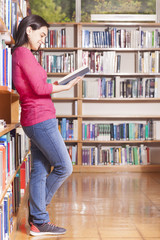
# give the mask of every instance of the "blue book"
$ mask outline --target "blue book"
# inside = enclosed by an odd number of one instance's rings
[[[65,141],[66,139],[66,118],[62,118],[62,123],[61,121],[62,125],[62,129],[61,127],[62,131],[62,136]]]
[[[126,140],[126,124],[124,123],[122,124],[123,128],[123,140]]]
[[[113,126],[114,134],[114,140],[117,140],[117,125],[114,124]]]
[[[8,209],[8,198],[6,195],[4,198],[4,239],[8,239],[9,235],[9,227],[8,214],[9,216]]]
[[[112,166],[114,164],[113,153],[114,148],[112,146],[110,149],[110,160]]]
[[[90,31],[88,30],[84,30],[84,46],[82,47],[86,48],[90,47]]]
[[[102,78],[102,97],[105,98],[106,96],[106,78]]]
[[[8,48],[6,48],[6,84],[5,84],[8,88],[8,74],[9,76],[8,71],[9,71],[8,66]]]

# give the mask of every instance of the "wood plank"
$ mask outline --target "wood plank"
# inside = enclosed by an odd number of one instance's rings
[[[128,165],[124,166],[114,165],[115,166],[111,165],[89,166],[88,166],[77,165],[73,166],[73,172],[77,172],[97,173],[95,172],[104,173],[102,172],[106,173],[127,172],[143,173],[160,172],[160,165]]]
[[[16,123],[14,124],[7,124],[7,127],[0,131],[0,136],[2,136],[7,133],[16,128],[21,125],[19,124],[21,123]]]
[[[91,102],[95,103],[100,102],[115,103],[145,103],[149,102],[153,103],[158,102],[158,103],[160,102],[160,98],[80,98],[80,100],[82,100],[84,102]]]
[[[83,115],[79,117],[82,117],[84,119],[102,119],[107,120],[111,120],[115,119],[113,120],[125,119],[129,120],[130,119],[134,119],[138,121],[139,120],[155,119],[156,121],[156,119],[159,120],[160,118],[160,116],[151,115],[149,116],[150,115],[142,116],[144,115],[140,116],[123,116],[117,115],[113,116],[115,115],[111,116],[104,116],[88,115]]]

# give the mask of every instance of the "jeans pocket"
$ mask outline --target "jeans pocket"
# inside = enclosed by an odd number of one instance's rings
[[[26,135],[30,138],[32,138],[34,134],[34,127],[32,126],[23,127],[25,126],[22,127]]]

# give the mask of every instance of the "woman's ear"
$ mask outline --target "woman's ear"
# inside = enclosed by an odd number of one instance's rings
[[[26,28],[26,32],[28,36],[30,35],[32,31],[32,27],[30,26],[29,26]]]

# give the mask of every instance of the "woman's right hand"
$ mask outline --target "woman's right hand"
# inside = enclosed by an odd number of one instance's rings
[[[75,85],[81,80],[84,78],[82,77],[78,77],[72,80],[68,83],[67,82],[66,86],[68,90],[70,89]]]
[[[52,84],[53,88],[52,93],[55,93],[69,90],[70,89],[75,85],[81,80],[84,78],[82,77],[78,77],[74,79],[69,82],[68,84],[64,85],[58,85],[57,82],[56,82]]]

